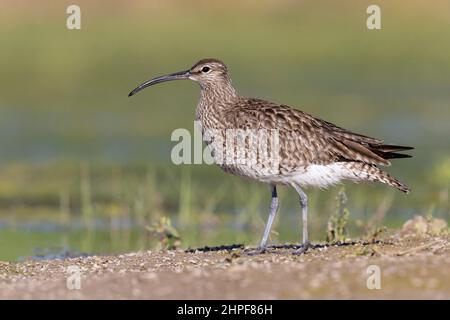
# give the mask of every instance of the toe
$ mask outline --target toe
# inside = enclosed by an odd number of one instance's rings
[[[306,243],[304,244],[300,247],[300,248],[293,251],[293,254],[296,255],[300,255],[306,253],[310,245],[308,244],[310,243]]]

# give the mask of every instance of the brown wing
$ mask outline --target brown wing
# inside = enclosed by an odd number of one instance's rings
[[[342,138],[362,145],[373,153],[385,159],[402,158],[407,158],[412,157],[409,155],[396,153],[396,152],[410,150],[415,148],[407,146],[391,145],[385,145],[382,140],[355,133],[343,128],[337,126],[329,122],[323,120],[317,119],[316,120],[324,122],[330,129],[334,134]]]
[[[384,145],[382,140],[376,139],[352,132],[312,116],[299,110],[258,99],[243,99],[236,107],[226,112],[227,120],[234,124],[235,128],[248,129],[278,129],[280,144],[281,165],[288,171],[300,166],[312,164],[327,164],[338,161],[359,161],[376,165],[390,165],[388,159],[400,157],[408,157],[408,155],[398,154],[394,152],[413,149],[409,147]]]

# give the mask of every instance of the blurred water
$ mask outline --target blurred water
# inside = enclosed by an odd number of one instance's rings
[[[170,159],[170,152],[172,145],[169,139],[151,136],[122,135],[131,124],[122,117],[110,112],[93,112],[88,115],[51,112],[40,112],[29,109],[14,110],[2,108],[0,112],[0,160],[5,161],[24,161],[28,163],[44,163],[53,162],[59,159],[89,160],[93,162],[106,160],[120,164],[141,162],[160,163],[167,163]],[[75,122],[83,122],[82,126]]]
[[[39,112],[28,109],[14,110],[2,108],[0,112],[0,157],[3,161],[24,160],[29,163],[50,162],[60,159],[90,160],[94,161],[105,160],[124,164],[137,162],[164,163],[170,162],[170,152],[175,143],[170,140],[170,136],[165,137],[150,135],[140,135],[126,134],[127,128],[132,127],[131,118],[127,120],[125,115],[119,115],[112,112],[101,111],[93,112],[86,116],[82,114]],[[450,141],[444,137],[450,136],[450,128],[446,117],[418,117],[414,114],[403,114],[395,113],[385,117],[381,116],[375,125],[371,122],[370,126],[377,125],[373,130],[380,132],[378,136],[384,137],[391,142],[399,144],[407,144],[415,146],[418,151],[413,151],[415,157],[407,162],[423,161],[431,156],[449,151]],[[82,129],[73,121],[82,121],[87,129]],[[192,132],[192,128],[187,126],[188,130]],[[430,155],[429,150],[435,151]]]

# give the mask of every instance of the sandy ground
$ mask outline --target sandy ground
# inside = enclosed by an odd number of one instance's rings
[[[330,298],[347,299],[450,299],[450,255],[449,236],[432,237],[426,236],[399,239],[394,237],[386,239],[377,244],[321,245],[300,256],[292,255],[292,249],[272,249],[263,254],[252,255],[244,250],[187,253],[181,250],[173,251],[146,251],[114,256],[96,256],[62,260],[32,261],[17,263],[0,262],[0,298],[5,299],[233,299],[326,299]],[[380,289],[368,289],[367,280],[372,275],[370,283],[376,285],[375,275],[367,272],[370,265],[378,266],[380,270]],[[79,270],[80,289],[76,289]]]

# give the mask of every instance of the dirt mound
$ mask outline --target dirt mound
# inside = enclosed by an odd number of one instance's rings
[[[12,263],[0,262],[0,298],[39,299],[57,298],[64,299],[114,299],[118,298],[149,299],[301,299],[305,298],[398,299],[422,299],[450,299],[450,275],[444,266],[450,265],[449,236],[425,236],[392,237],[377,243],[356,242],[332,245],[320,244],[302,256],[292,255],[292,249],[275,247],[262,254],[257,255],[249,254],[247,249],[239,249],[202,252],[168,251],[146,251],[114,256],[96,256],[71,259]]]

